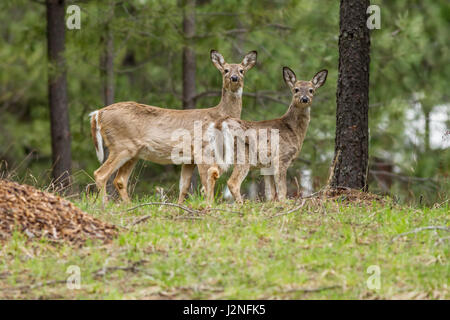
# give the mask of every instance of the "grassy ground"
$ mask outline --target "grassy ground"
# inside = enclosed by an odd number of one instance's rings
[[[90,243],[80,248],[40,241],[27,241],[23,235],[18,234],[0,247],[0,298],[155,299],[300,299],[414,299],[449,299],[449,230],[423,230],[395,238],[399,234],[427,226],[449,226],[449,202],[433,209],[395,206],[391,203],[350,204],[337,200],[329,201],[305,200],[302,207],[290,213],[291,209],[302,205],[301,201],[282,204],[246,202],[243,206],[224,204],[216,205],[214,210],[190,213],[175,207],[163,206],[145,206],[129,211],[124,211],[139,204],[157,200],[149,198],[137,200],[128,206],[111,204],[104,210],[84,199],[75,202],[80,208],[103,220],[124,227],[116,240],[109,244]],[[67,272],[70,266],[80,267],[81,289],[68,289],[66,281],[72,274]],[[192,208],[201,210],[202,202],[192,198],[187,204]],[[379,270],[380,289],[368,288],[367,282],[376,284],[377,270]],[[374,266],[375,273],[367,273],[370,266]]]

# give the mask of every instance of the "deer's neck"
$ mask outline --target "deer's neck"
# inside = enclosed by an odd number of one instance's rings
[[[222,114],[236,118],[240,118],[242,109],[242,88],[235,92],[230,91],[223,88],[222,93],[221,100],[218,106]]]
[[[310,107],[301,107],[295,106],[292,102],[286,114],[282,118],[282,120],[297,136],[302,143],[304,139],[306,134],[306,133],[310,120]]]

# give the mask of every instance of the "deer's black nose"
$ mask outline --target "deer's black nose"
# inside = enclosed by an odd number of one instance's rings
[[[237,82],[238,81],[238,77],[236,75],[232,75],[234,76],[231,76],[231,80],[234,82]]]
[[[304,95],[301,99],[301,102],[304,103],[308,103],[309,102],[309,98],[305,96]]]

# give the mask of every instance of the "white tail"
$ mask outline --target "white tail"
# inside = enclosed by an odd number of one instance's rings
[[[94,145],[96,150],[96,154],[98,159],[100,163],[103,163],[104,159],[103,140],[100,130],[101,129],[99,125],[98,118],[98,110],[93,112],[89,113],[91,124],[92,136],[94,141]]]

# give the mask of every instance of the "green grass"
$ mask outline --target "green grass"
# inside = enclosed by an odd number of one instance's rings
[[[111,244],[92,242],[80,248],[49,243],[44,240],[28,241],[25,236],[18,233],[0,247],[0,298],[149,299],[406,299],[449,299],[449,233],[445,230],[426,230],[403,236],[392,242],[398,234],[426,226],[447,226],[449,222],[449,202],[433,209],[406,207],[376,203],[369,205],[307,200],[302,208],[292,213],[271,217],[300,205],[293,201],[282,204],[248,202],[243,205],[220,204],[214,207],[228,211],[213,211],[191,214],[180,209],[166,206],[144,206],[130,212],[124,212],[127,208],[157,199],[138,199],[128,206],[111,203],[104,211],[98,203],[92,205],[87,198],[75,202],[80,208],[100,219],[125,227]],[[72,265],[79,266],[81,273],[81,288],[73,290],[67,288],[65,280],[71,275],[65,272]],[[371,265],[380,266],[380,290],[367,288],[367,280],[371,276],[366,269]],[[203,203],[201,199],[191,198],[187,205],[200,210]],[[146,215],[150,215],[149,219],[135,226],[131,224]]]

